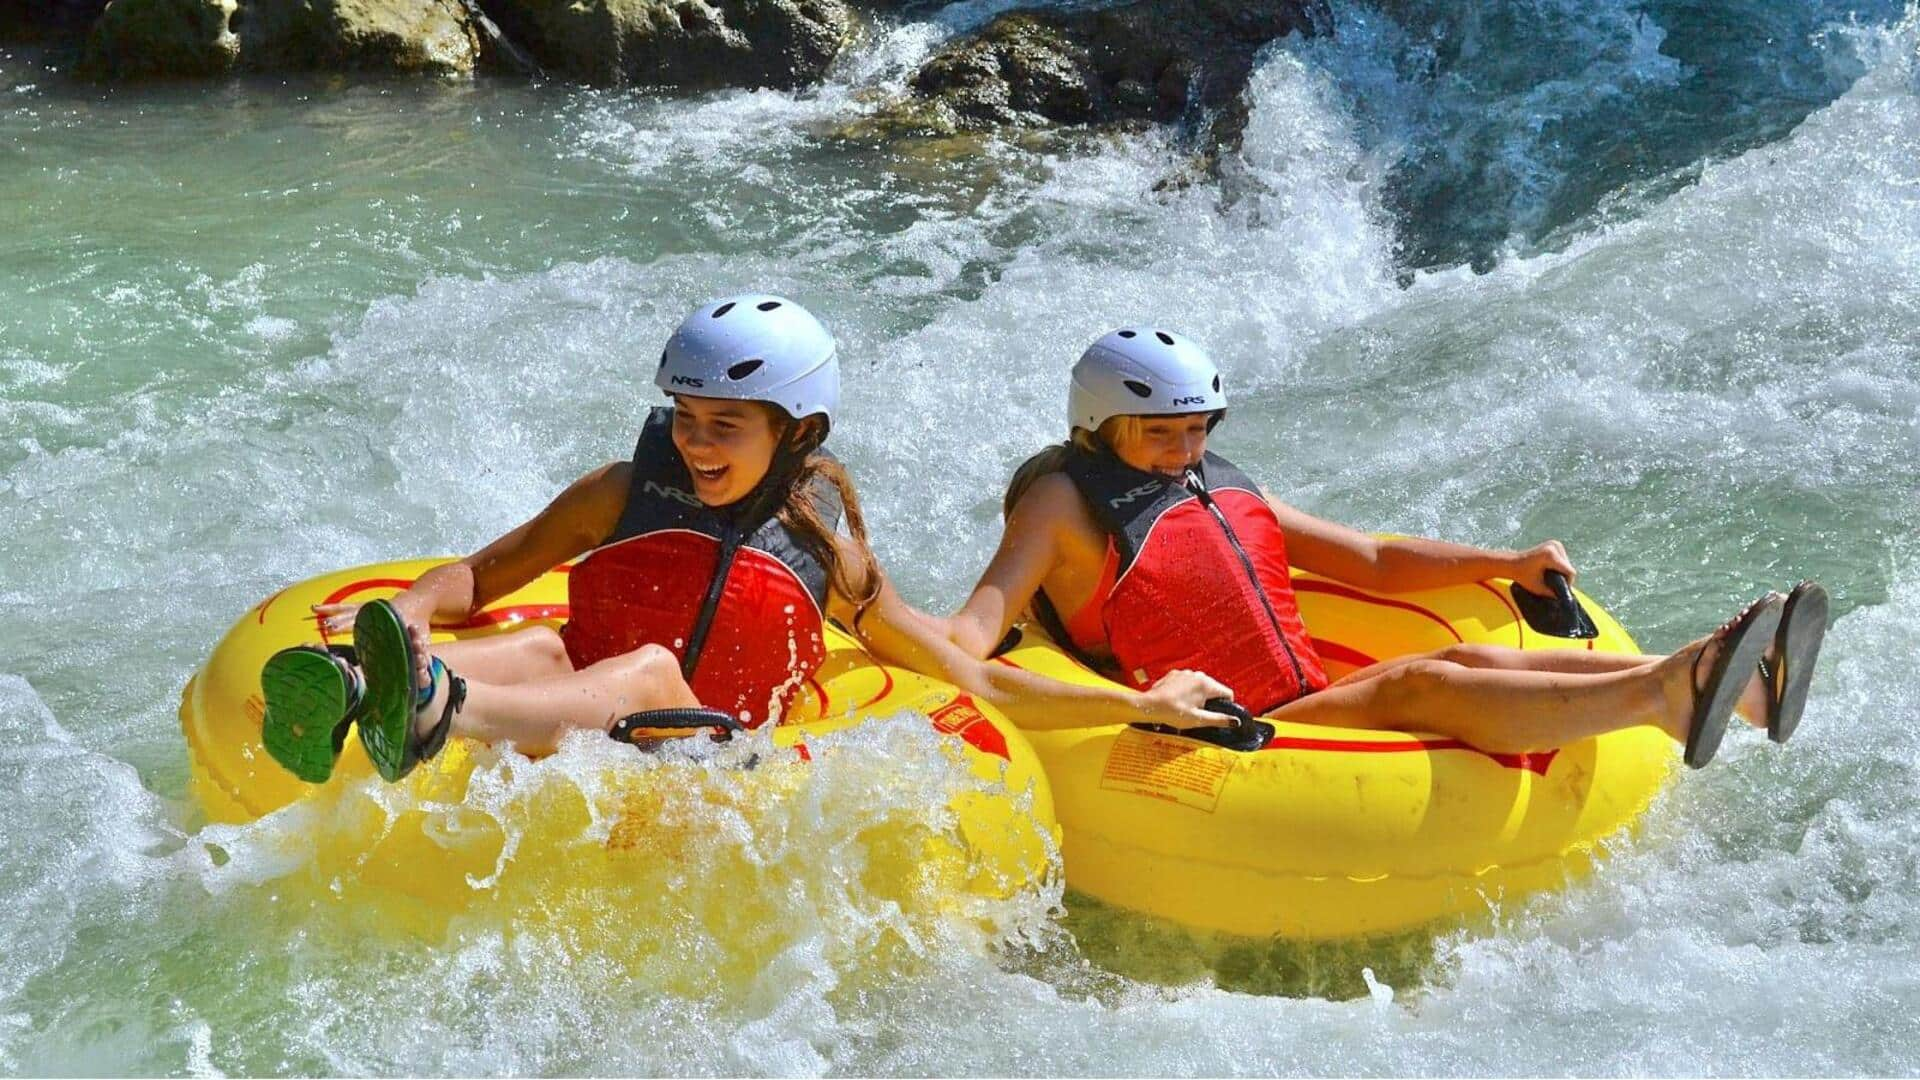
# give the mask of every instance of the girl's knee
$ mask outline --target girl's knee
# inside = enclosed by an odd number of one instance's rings
[[[1462,666],[1438,656],[1411,661],[1383,674],[1373,688],[1376,699],[1387,708],[1397,711],[1405,711],[1415,709],[1448,684]]]
[[[679,661],[672,651],[656,643],[649,643],[609,661],[619,666],[623,673],[645,680],[656,680],[668,677],[679,678]]]
[[[562,671],[572,671],[572,663],[563,638],[557,630],[546,626],[541,626],[529,631],[531,638],[529,646],[541,662]]]

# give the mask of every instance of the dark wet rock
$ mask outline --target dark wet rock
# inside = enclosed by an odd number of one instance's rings
[[[0,0],[0,43],[29,43],[62,41],[83,35],[104,6],[105,0]]]
[[[466,11],[459,0],[307,0],[303,2],[243,0],[237,13],[243,65],[261,70],[374,70],[444,74],[471,73],[478,58],[478,43]]]
[[[911,80],[911,89],[923,98],[928,113],[922,118],[931,128],[958,130],[1035,121],[1074,123],[1096,120],[1103,113],[1102,88],[1086,42],[1067,29],[1034,15],[1016,14],[997,19],[980,37],[932,57]]]
[[[910,81],[911,96],[882,110],[856,133],[944,135],[1010,126],[1180,120],[1208,115],[1216,142],[1236,142],[1246,118],[1240,97],[1260,48],[1291,33],[1321,33],[1332,25],[1322,0],[1138,0],[1114,7],[1084,12],[1016,12],[998,17],[980,34],[954,43],[929,59]]]
[[[105,8],[89,35],[81,68],[84,73],[102,78],[127,79],[221,75],[234,71],[239,59],[239,38],[228,26],[237,6],[235,0],[118,0]]]
[[[480,47],[461,0],[111,0],[89,34],[82,64],[83,73],[110,79],[208,76],[244,72],[364,70],[452,75],[472,72]]]
[[[817,82],[858,31],[855,19],[843,0],[482,0],[485,11],[549,73],[601,85],[633,85],[704,89],[724,87],[791,88]]]

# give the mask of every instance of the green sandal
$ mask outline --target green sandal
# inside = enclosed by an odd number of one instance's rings
[[[428,684],[415,688],[416,659],[406,625],[389,602],[378,600],[362,605],[355,618],[354,635],[366,686],[365,705],[359,724],[361,742],[382,778],[395,783],[409,774],[420,762],[431,759],[442,749],[449,734],[452,718],[465,703],[466,682],[451,673],[437,657],[433,659]],[[444,693],[445,704],[434,727],[424,736],[417,735],[417,717]]]
[[[274,760],[304,782],[322,784],[330,778],[344,747],[348,729],[363,715],[365,700],[362,683],[345,650],[334,651],[314,646],[299,646],[279,651],[265,663],[260,677],[265,705],[261,741]]]

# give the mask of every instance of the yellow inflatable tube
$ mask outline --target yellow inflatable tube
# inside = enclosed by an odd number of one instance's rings
[[[415,560],[346,569],[291,586],[259,603],[231,628],[183,691],[180,716],[189,750],[193,796],[214,823],[244,823],[304,800],[317,806],[332,798],[330,842],[361,846],[349,855],[358,881],[380,881],[430,907],[453,909],[468,900],[477,883],[495,878],[510,837],[560,836],[576,848],[582,830],[601,829],[605,842],[595,847],[612,863],[649,849],[648,829],[661,804],[684,792],[667,769],[618,770],[600,790],[608,806],[578,806],[579,798],[521,808],[539,819],[502,824],[483,815],[447,816],[465,800],[477,757],[493,753],[458,740],[403,782],[402,805],[440,808],[440,812],[411,811],[396,823],[375,810],[339,811],[338,792],[357,785],[374,770],[354,735],[328,784],[305,784],[277,765],[262,747],[260,668],[276,650],[321,639],[309,605],[326,602],[362,602],[393,595],[441,560]],[[934,679],[879,664],[838,628],[829,627],[828,656],[770,740],[788,765],[812,758],[807,740],[875,718],[911,713],[925,716],[976,781],[950,801],[956,828],[907,857],[910,873],[977,896],[1004,897],[1026,889],[1049,874],[1058,840],[1048,783],[1027,740],[997,711]],[[435,640],[477,637],[538,623],[558,626],[567,616],[566,566],[489,606],[464,626],[435,628]],[[767,793],[802,783],[809,768],[768,763],[757,768]],[[341,813],[365,813],[365,827],[341,825]],[[585,877],[619,875],[615,866],[590,868]]]
[[[1123,727],[1027,732],[1054,786],[1068,885],[1107,903],[1204,929],[1245,936],[1330,939],[1391,933],[1489,909],[1487,904],[1559,885],[1590,870],[1602,840],[1635,821],[1668,778],[1677,752],[1669,739],[1653,727],[1632,728],[1538,755],[1490,755],[1438,736],[1276,723],[1276,737],[1258,752],[1240,753],[1186,739]],[[1638,654],[1638,647],[1614,619],[1586,600],[1601,636],[1589,642],[1544,637],[1524,624],[1503,581],[1395,595],[1374,595],[1304,573],[1294,578],[1302,616],[1333,679],[1375,661],[1459,643],[1496,643],[1522,649],[1585,648]],[[1000,661],[1071,682],[1096,683],[1101,677],[1069,658],[1033,626]]]

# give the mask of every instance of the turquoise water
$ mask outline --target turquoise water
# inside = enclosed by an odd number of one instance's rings
[[[1920,1027],[1919,735],[1920,531],[1920,14],[1889,5],[1748,5],[1709,17],[1681,4],[1338,5],[1338,39],[1274,48],[1249,91],[1253,124],[1217,184],[1162,185],[1181,166],[1178,140],[1080,135],[984,146],[971,156],[847,146],[830,134],[974,11],[961,5],[878,34],[819,92],[670,99],[501,84],[263,83],[108,92],[70,89],[39,55],[0,55],[0,625],[0,1069],[10,1073],[478,1072],[855,1073],[1913,1073]],[[1736,732],[1714,768],[1679,783],[1592,883],[1500,912],[1495,926],[1337,952],[1197,944],[1048,890],[960,917],[842,873],[872,829],[939,829],[952,772],[908,722],[862,732],[774,833],[718,827],[630,932],[599,942],[489,908],[434,937],[395,946],[314,879],[299,820],[203,828],[188,799],[176,694],[230,621],[277,586],[343,564],[473,548],[529,516],[575,475],[628,449],[660,340],[698,300],[746,286],[788,292],[823,313],[842,339],[849,398],[834,441],[864,491],[881,556],[910,598],[935,609],[958,602],[990,551],[1000,485],[1011,464],[1061,431],[1063,370],[1085,341],[1122,319],[1159,320],[1201,336],[1227,367],[1235,403],[1222,448],[1300,506],[1362,526],[1507,545],[1560,536],[1597,595],[1651,648],[1677,645],[1759,590],[1814,575],[1833,587],[1839,613],[1803,732],[1788,753]],[[505,758],[488,766],[503,799],[584,783],[602,751],[582,743],[537,768]],[[764,926],[719,936],[695,915],[741,902],[721,870],[744,858],[772,869]],[[652,966],[615,963],[645,945],[680,959]],[[735,775],[686,766],[715,799]]]

